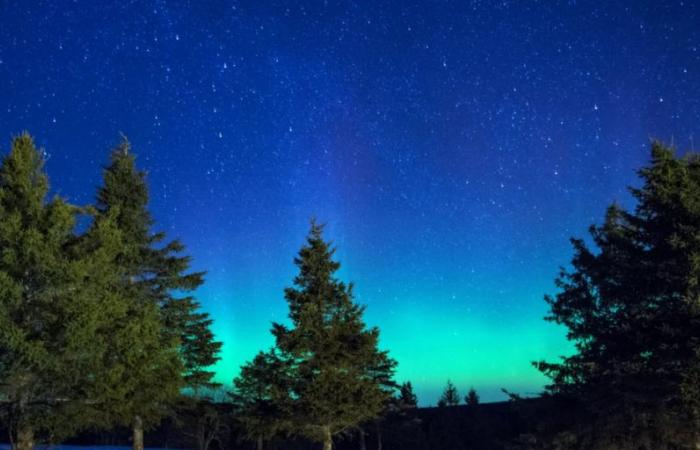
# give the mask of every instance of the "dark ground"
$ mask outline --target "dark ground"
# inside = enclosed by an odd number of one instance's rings
[[[514,402],[489,403],[473,406],[465,405],[441,408],[417,408],[391,413],[385,419],[364,425],[366,450],[461,450],[491,450],[520,448],[515,443],[525,441],[540,428],[544,416],[549,426],[554,422],[565,423],[572,419],[568,405],[555,405],[551,399],[527,399]],[[175,448],[196,448],[197,425],[192,421],[177,421],[167,418],[160,426],[147,432],[145,441],[146,447]],[[217,438],[213,440],[208,450],[255,449],[255,443],[244,440],[241,431],[230,415],[230,406],[221,403],[216,408],[222,419]],[[84,445],[130,445],[130,430],[118,429],[107,432],[87,432],[68,440],[65,444]],[[297,439],[285,439],[281,438],[265,443],[265,450],[292,450],[321,449],[321,444]],[[361,449],[358,429],[335,438],[335,450]]]

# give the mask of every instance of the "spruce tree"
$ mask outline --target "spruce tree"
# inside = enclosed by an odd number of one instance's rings
[[[417,407],[417,397],[414,392],[410,381],[407,381],[400,386],[400,391],[398,400],[398,404],[401,409],[412,408]]]
[[[389,357],[387,352],[378,350],[379,329],[367,328],[362,319],[364,308],[353,301],[352,285],[347,285],[333,276],[341,265],[333,259],[334,249],[322,237],[322,226],[313,221],[306,242],[295,259],[299,272],[294,281],[294,286],[284,290],[289,307],[290,326],[274,323],[272,329],[278,352],[288,365],[289,382],[287,400],[282,406],[286,409],[291,431],[322,442],[324,450],[331,450],[334,435],[377,417],[385,407],[395,386],[392,378],[396,362]]]
[[[470,406],[475,406],[479,404],[480,402],[480,398],[478,394],[474,388],[472,386],[468,392],[467,396],[465,398],[465,403]]]
[[[161,349],[154,353],[167,354],[175,341],[180,361],[179,365],[168,363],[159,367],[161,379],[142,382],[140,394],[135,393],[132,403],[133,407],[134,447],[138,449],[143,446],[142,438],[144,426],[158,422],[167,410],[167,406],[175,400],[176,395],[170,395],[183,386],[195,392],[200,388],[216,386],[212,380],[214,373],[207,369],[217,361],[221,343],[214,340],[209,315],[200,310],[200,304],[191,295],[183,295],[197,289],[203,283],[203,272],[189,272],[190,258],[182,255],[185,246],[178,240],[166,242],[165,233],[151,231],[154,221],[148,210],[148,191],[144,172],[138,170],[128,142],[124,140],[111,154],[110,163],[104,172],[104,182],[97,195],[96,208],[101,216],[113,215],[123,240],[123,251],[116,257],[116,262],[123,270],[124,275],[122,288],[126,295],[157,306],[162,326],[160,331]],[[160,394],[149,390],[150,385],[162,387]],[[154,374],[159,371],[149,371],[143,375]]]
[[[119,308],[109,314],[105,309],[101,313],[110,320],[103,330],[107,350],[97,363],[99,370],[89,385],[93,396],[101,401],[90,401],[83,408],[92,418],[92,428],[111,428],[115,425],[131,423],[136,410],[143,417],[160,417],[165,413],[164,406],[179,395],[182,383],[179,377],[183,370],[177,341],[171,338],[164,337],[164,325],[158,306],[145,298],[135,284],[130,282],[128,272],[116,261],[125,248],[114,217],[116,210],[104,216],[91,209],[92,225],[80,238],[76,247],[80,253],[91,253],[96,246],[106,246],[102,243],[107,239],[113,244],[104,253],[102,268],[111,275],[101,289],[116,299]],[[94,392],[102,393],[101,397]]]
[[[124,308],[123,300],[110,289],[114,276],[110,263],[114,250],[119,245],[118,236],[108,222],[94,232],[93,245],[87,249],[75,233],[76,220],[80,210],[59,198],[47,200],[48,178],[43,171],[43,159],[28,133],[13,139],[11,151],[3,160],[0,169],[0,381],[0,412],[10,433],[10,440],[17,449],[30,450],[36,440],[59,439],[95,423],[91,411],[94,405],[104,405],[108,397],[115,394],[109,374],[100,363],[110,351],[108,343],[112,324]]]
[[[460,401],[458,392],[456,388],[450,380],[448,380],[445,388],[437,405],[441,407],[450,406],[454,406],[458,405]]]
[[[697,442],[700,395],[698,384],[700,368],[700,160],[694,154],[679,159],[666,147],[657,142],[652,145],[652,164],[639,171],[643,186],[630,190],[638,203],[631,213],[615,204],[609,207],[602,225],[589,228],[596,248],[592,250],[582,239],[572,239],[574,254],[570,270],[562,270],[557,282],[559,291],[554,297],[545,297],[552,310],[547,319],[568,327],[568,338],[576,344],[574,353],[555,363],[540,362],[535,364],[553,380],[548,392],[578,398],[597,422],[592,425],[598,433],[606,432],[619,435],[625,429],[651,430],[657,445],[685,445]],[[659,424],[669,422],[683,425],[684,433]]]

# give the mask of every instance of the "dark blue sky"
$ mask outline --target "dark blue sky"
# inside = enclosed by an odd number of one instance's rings
[[[682,151],[691,147],[700,122],[700,18],[696,2],[424,2],[337,2],[123,1],[6,1],[0,2],[0,134],[5,152],[12,135],[27,129],[46,150],[53,189],[76,203],[91,202],[109,152],[121,132],[129,136],[141,167],[149,172],[153,212],[161,229],[184,240],[198,268],[210,272],[199,297],[216,319],[215,331],[225,344],[219,379],[228,383],[241,363],[272,343],[268,323],[287,314],[281,291],[295,274],[291,260],[301,244],[312,214],[328,224],[328,235],[338,244],[344,279],[356,281],[358,300],[368,305],[367,321],[382,328],[382,344],[400,361],[398,379],[413,381],[423,404],[432,403],[448,377],[464,391],[473,384],[486,400],[498,398],[500,386],[525,393],[538,391],[544,381],[528,362],[567,351],[563,331],[540,320],[547,310],[541,296],[552,291],[557,268],[570,260],[569,235],[583,235],[613,199],[630,205],[624,186],[635,182],[635,171],[647,161],[650,137],[673,141]]]

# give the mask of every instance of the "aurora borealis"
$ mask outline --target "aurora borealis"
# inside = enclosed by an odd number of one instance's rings
[[[671,141],[681,150],[692,149],[700,118],[700,19],[696,2],[465,2],[318,2],[144,1],[7,1],[0,3],[0,134],[5,153],[12,135],[28,129],[47,153],[47,167],[54,192],[82,205],[91,202],[109,152],[124,132],[130,139],[140,167],[148,171],[156,227],[184,241],[197,269],[209,272],[198,297],[215,319],[214,331],[225,342],[217,379],[229,384],[241,364],[272,343],[269,325],[287,314],[282,292],[296,273],[291,261],[302,243],[312,216],[328,224],[328,235],[337,245],[343,280],[356,282],[357,301],[367,305],[366,322],[381,327],[382,345],[400,362],[396,380],[413,382],[422,405],[434,404],[448,377],[464,393],[473,385],[485,401],[502,399],[501,387],[523,394],[537,393],[546,381],[529,362],[567,352],[564,330],[542,320],[547,310],[543,295],[554,292],[554,277],[571,256],[569,236],[583,236],[612,200],[631,205],[625,186],[636,183],[635,170],[647,161],[650,137]]]

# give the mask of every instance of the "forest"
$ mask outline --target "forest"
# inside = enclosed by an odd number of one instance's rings
[[[481,403],[478,392],[447,384],[437,407],[420,408],[410,380],[395,380],[397,361],[379,346],[379,328],[366,326],[363,316],[366,308],[355,300],[352,283],[339,280],[335,247],[324,236],[324,225],[312,218],[305,243],[293,260],[298,273],[281,295],[288,307],[288,319],[271,325],[275,346],[260,351],[227,387],[215,382],[211,366],[219,360],[220,345],[211,329],[212,319],[194,295],[204,281],[204,273],[194,272],[184,244],[162,233],[149,211],[148,180],[125,139],[112,151],[91,205],[75,205],[51,193],[44,155],[27,132],[14,138],[0,165],[0,425],[13,450],[30,450],[40,444],[130,445],[136,450],[146,447],[193,448],[198,450],[253,449],[596,449],[697,449],[700,441],[700,157],[692,152],[677,157],[674,149],[656,141],[651,144],[650,162],[638,172],[640,185],[629,189],[636,203],[629,211],[618,204],[608,206],[600,224],[591,225],[588,237],[571,239],[574,254],[555,279],[556,291],[544,297],[550,311],[545,320],[564,326],[575,351],[559,360],[532,362],[550,381],[539,397],[527,398],[507,390],[508,402]]]

